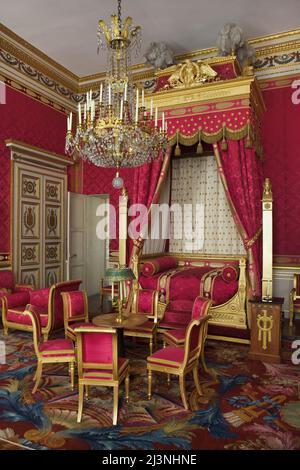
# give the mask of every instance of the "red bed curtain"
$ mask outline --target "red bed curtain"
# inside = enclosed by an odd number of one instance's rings
[[[213,146],[219,171],[234,219],[248,254],[248,273],[250,284],[251,294],[254,296],[261,294],[261,256],[262,252],[261,245],[262,219],[262,213],[261,202],[263,185],[262,166],[261,161],[257,155],[254,148],[247,148],[245,139],[239,140],[227,140],[227,149],[222,148],[222,143],[215,143]]]
[[[148,223],[149,225],[149,220],[151,204],[154,204],[158,202],[161,189],[166,177],[170,162],[171,149],[169,146],[165,155],[161,154],[157,159],[150,163],[141,166],[135,169],[132,195],[130,201],[129,200],[130,205],[135,204],[142,204],[148,208]],[[141,235],[137,240],[132,240],[129,236],[128,241],[128,247],[127,252],[129,255],[129,264],[131,264],[132,256],[140,251],[144,242],[144,241]],[[138,227],[138,230],[141,234],[142,227]]]

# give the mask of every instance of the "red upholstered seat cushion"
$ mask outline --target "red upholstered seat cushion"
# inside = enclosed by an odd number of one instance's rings
[[[72,341],[68,339],[55,339],[57,340],[52,340],[46,341],[40,344],[39,350],[45,358],[46,357],[53,357],[58,356],[56,357],[67,356],[74,356],[74,349]],[[57,355],[56,353],[57,350]]]
[[[164,337],[168,342],[168,338],[170,340],[177,345],[183,345],[185,341],[186,329],[178,329],[176,330],[168,330],[164,332]]]
[[[112,369],[84,369],[83,374],[83,378],[85,378],[97,380],[101,379],[102,380],[111,380],[113,377]],[[127,359],[123,358],[118,358],[118,372],[119,374],[128,366],[129,362]]]
[[[26,310],[26,305],[24,305],[24,306],[12,308],[13,309],[8,309],[6,317],[7,321],[10,322],[24,325],[28,325],[31,326],[32,324],[31,318],[26,314],[24,314],[25,308]],[[46,327],[48,320],[48,314],[46,313],[40,313],[40,319],[41,325],[42,327]]]
[[[75,328],[85,327],[88,326],[95,327],[95,325],[91,323],[81,322],[75,322],[73,323],[69,323],[67,329],[75,333],[76,332],[74,332]]]
[[[141,332],[150,333],[154,331],[157,325],[158,324],[155,324],[151,321],[150,320],[138,327],[125,329],[124,330],[125,334],[129,334],[131,332]]]
[[[155,352],[155,353],[148,357],[147,361],[152,364],[163,365],[170,367],[178,368],[183,361],[184,357],[184,349],[172,346],[170,346]]]

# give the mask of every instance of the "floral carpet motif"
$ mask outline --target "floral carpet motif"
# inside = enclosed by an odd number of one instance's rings
[[[278,365],[247,360],[248,346],[214,341],[206,343],[206,359],[212,375],[203,374],[200,367],[199,374],[204,396],[197,395],[191,375],[187,377],[187,393],[191,410],[186,410],[182,407],[177,379],[173,378],[169,387],[164,374],[153,374],[154,393],[151,401],[147,400],[146,356],[148,345],[130,342],[126,343],[126,351],[131,364],[130,401],[127,405],[124,399],[124,385],[120,390],[118,426],[112,426],[112,388],[91,388],[89,398],[85,400],[82,423],[76,422],[78,400],[77,391],[71,392],[67,366],[58,364],[45,366],[41,384],[36,394],[32,395],[33,379],[36,363],[30,334],[15,331],[7,337],[0,336],[6,342],[6,364],[0,365],[0,448],[61,449],[89,449],[106,450],[129,449],[175,449],[184,450],[195,449],[245,450],[278,449],[286,450],[300,449],[300,401],[298,397],[298,385],[300,381],[300,367],[291,364],[291,338],[283,338],[283,363]]]

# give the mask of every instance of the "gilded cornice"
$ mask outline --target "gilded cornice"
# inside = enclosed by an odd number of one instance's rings
[[[80,95],[90,89],[97,90],[100,82],[105,76],[104,72],[88,76],[80,77],[58,63],[0,23],[0,51],[11,56],[12,63],[0,56],[0,74],[8,83],[13,80],[20,83],[19,90],[31,95],[44,96],[41,101],[46,101],[51,107],[51,101],[57,109],[75,110],[78,103],[81,99]],[[291,68],[292,64],[297,66],[295,59],[282,63],[284,54],[290,51],[300,51],[300,29],[254,38],[248,41],[256,48],[257,57],[261,62],[261,66],[255,69],[255,73],[265,72],[269,75],[276,74],[277,69],[280,74],[284,66]],[[175,56],[176,62],[181,62],[187,59],[208,58],[211,65],[217,64],[228,61],[230,57],[216,57],[217,48],[213,47],[200,50],[189,52]],[[131,66],[134,81],[141,82],[150,81],[155,79],[153,68],[144,63]],[[21,83],[23,75],[25,79],[23,88]],[[233,91],[231,92],[227,89],[228,96],[232,95]],[[216,92],[215,100],[221,97]],[[224,88],[225,81],[219,83]],[[201,91],[207,90],[202,86]],[[41,90],[45,90],[44,94]]]
[[[73,87],[75,82],[75,88],[73,91],[77,92],[78,84],[78,79],[79,77],[34,46],[26,41],[0,22],[0,47],[13,55],[17,58],[24,61],[25,63],[34,67],[38,66],[44,69],[40,68],[40,71],[50,76],[54,73],[56,77],[52,76],[50,78],[63,80],[63,74],[66,78],[66,86]],[[47,65],[44,65],[40,62],[43,62]]]
[[[205,103],[212,101],[217,101],[241,97],[251,97],[255,100],[255,104],[260,115],[265,109],[264,103],[256,80],[254,76],[249,77],[238,77],[234,79],[209,83],[187,88],[173,89],[155,92],[145,97],[146,103],[153,99],[153,106],[162,109],[167,109],[179,107],[178,102],[181,106],[196,103],[198,104]]]

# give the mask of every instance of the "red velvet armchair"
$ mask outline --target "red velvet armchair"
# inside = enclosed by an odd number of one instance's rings
[[[4,334],[7,334],[9,328],[25,331],[32,331],[32,322],[28,315],[24,314],[28,303],[34,306],[39,313],[44,341],[48,340],[48,337],[52,330],[61,328],[64,326],[62,292],[74,291],[78,290],[82,280],[76,280],[74,281],[67,281],[55,284],[49,288],[40,289],[33,291],[29,291],[29,298],[25,300],[25,297],[21,299],[20,294],[8,295],[2,296],[2,318],[4,330]]]
[[[33,289],[33,286],[28,284],[15,284],[14,280],[14,276],[12,271],[8,269],[3,269],[5,270],[0,270],[0,300],[3,313],[4,303],[4,298],[9,299],[11,303],[14,307],[25,306],[30,300],[30,293]]]
[[[290,312],[289,323],[291,327],[293,324],[294,318],[296,313],[300,313],[300,274],[294,274],[294,286],[290,293]]]

